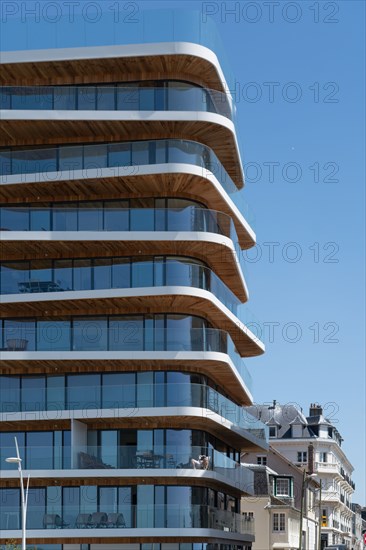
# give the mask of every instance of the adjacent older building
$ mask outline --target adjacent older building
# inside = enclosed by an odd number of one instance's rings
[[[353,544],[352,528],[354,517],[354,513],[352,509],[352,497],[355,487],[351,477],[353,471],[353,467],[342,448],[342,437],[333,422],[323,414],[323,408],[317,404],[311,404],[308,417],[298,406],[292,404],[282,405],[274,401],[272,405],[257,406],[250,408],[251,412],[269,427],[270,444],[290,461],[303,469],[309,474],[316,473],[316,480],[322,484],[321,501],[315,504],[321,507],[321,535],[322,547],[335,544],[344,544],[351,549]],[[258,461],[262,460],[262,455],[258,453]]]
[[[242,506],[244,513],[253,518],[258,527],[253,545],[253,550],[261,550],[265,548],[271,550],[283,550],[288,549],[295,550],[299,549],[300,523],[302,534],[302,550],[317,550],[319,541],[319,509],[316,504],[316,495],[319,489],[318,483],[312,478],[304,478],[304,473],[302,469],[296,466],[270,446],[267,454],[260,454],[253,452],[247,452],[242,455],[242,460],[254,473],[254,491],[256,498],[248,497],[242,497]]]
[[[72,26],[60,20],[44,28],[39,24],[4,25],[2,36],[9,50],[1,53],[2,112],[0,120],[2,304],[0,455],[0,542],[21,539],[19,473],[4,458],[14,455],[14,436],[18,441],[23,467],[31,475],[27,519],[27,541],[39,550],[235,550],[252,547],[255,523],[240,513],[241,497],[253,492],[253,472],[240,464],[241,451],[266,452],[269,428],[241,408],[252,404],[251,377],[242,359],[262,354],[265,346],[249,329],[248,294],[239,251],[255,245],[255,234],[242,208],[243,171],[236,131],[235,110],[222,67],[214,50],[217,43],[211,22],[203,23],[199,14],[168,11],[139,13],[133,26],[109,13],[94,25],[76,17]]]

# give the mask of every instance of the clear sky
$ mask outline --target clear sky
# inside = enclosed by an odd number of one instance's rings
[[[281,12],[286,3],[281,1],[271,24],[264,3],[260,2],[263,17],[256,23],[249,23],[241,16],[236,23],[232,15],[221,21],[220,14],[215,14],[237,80],[242,90],[242,97],[237,106],[243,159],[247,167],[246,199],[255,211],[257,238],[262,256],[248,265],[248,281],[251,309],[261,321],[277,323],[270,343],[269,325],[266,334],[267,354],[247,361],[253,376],[255,401],[262,403],[277,399],[280,403],[297,402],[307,413],[309,404],[314,401],[320,402],[345,439],[343,447],[355,469],[356,493],[353,500],[365,505],[365,243],[365,141],[364,126],[365,64],[364,3],[360,1],[329,2],[308,2],[294,3],[302,8],[302,15],[297,22],[291,23],[285,20],[299,15],[295,9]],[[319,23],[314,22],[315,12],[309,8],[319,6]],[[244,15],[253,20],[257,14],[253,10]],[[252,260],[257,258],[253,250],[246,256]]]
[[[255,401],[262,404],[273,401],[298,403],[307,414],[310,402],[320,402],[345,439],[343,447],[355,469],[356,493],[353,500],[365,505],[365,236],[364,104],[365,82],[365,3],[361,1],[280,1],[203,2],[189,1],[127,2],[94,2],[105,9],[118,5],[121,11],[138,10],[165,7],[190,8],[211,14],[219,29],[236,80],[235,97],[241,149],[246,171],[246,200],[255,212],[258,247],[247,252],[250,308],[265,325],[264,338],[267,348],[266,355],[246,361],[253,375]],[[80,6],[92,2],[80,1]]]

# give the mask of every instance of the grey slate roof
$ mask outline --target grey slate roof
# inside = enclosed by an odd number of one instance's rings
[[[335,433],[339,435],[337,430],[327,418],[323,416],[321,407],[315,405],[315,411],[313,410],[311,416],[305,416],[301,408],[296,404],[290,403],[282,405],[273,400],[273,405],[259,405],[257,404],[247,408],[248,412],[269,426],[277,426],[277,438],[285,439],[292,438],[292,425],[300,424],[303,426],[302,437],[309,439],[318,437],[318,427],[321,425],[332,427]],[[320,414],[315,414],[317,406]]]

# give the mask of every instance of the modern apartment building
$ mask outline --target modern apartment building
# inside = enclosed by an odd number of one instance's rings
[[[322,547],[339,544],[345,544],[350,549],[354,547],[352,528],[354,520],[354,512],[352,508],[352,495],[355,489],[355,485],[351,477],[354,468],[341,447],[343,439],[331,419],[334,411],[330,411],[331,418],[326,418],[320,405],[311,403],[307,417],[298,406],[292,404],[282,405],[274,401],[273,405],[259,406],[251,408],[252,413],[269,427],[270,445],[292,462],[310,474],[317,474],[315,478],[322,485],[321,496],[321,502],[319,503],[320,491],[317,492],[315,507],[321,509],[321,535]],[[258,462],[263,463],[259,453]]]
[[[233,550],[252,548],[255,523],[240,512],[241,496],[253,494],[253,472],[240,464],[241,451],[264,452],[268,445],[268,428],[244,408],[252,404],[251,379],[242,359],[263,353],[264,346],[251,329],[240,250],[255,245],[255,234],[240,206],[243,175],[235,124],[235,110],[218,56],[208,47],[206,27],[199,17],[170,12],[168,25],[164,25],[166,15],[143,17],[128,40],[126,25],[87,26],[84,20],[63,35],[61,23],[44,34],[37,25],[27,27],[26,48],[22,35],[13,50],[1,52],[1,183],[1,306],[0,543],[21,540],[19,477],[15,466],[4,461],[15,453],[14,439],[16,435],[25,473],[30,475],[27,521],[28,547],[44,550]],[[7,31],[9,46],[14,43],[10,27]]]

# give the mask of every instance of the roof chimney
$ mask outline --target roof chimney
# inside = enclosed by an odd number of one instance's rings
[[[311,405],[310,403],[309,415],[310,417],[322,415],[323,411],[321,406],[319,404],[313,403]]]

